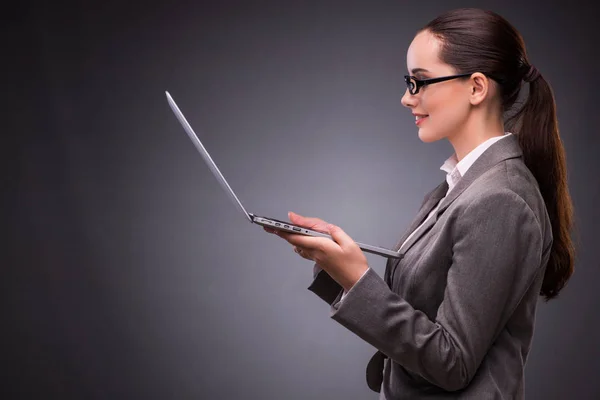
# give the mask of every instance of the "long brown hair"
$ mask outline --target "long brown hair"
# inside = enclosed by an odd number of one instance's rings
[[[573,208],[567,185],[567,174],[565,153],[559,133],[554,96],[550,85],[528,59],[524,41],[519,32],[505,19],[494,12],[471,8],[448,11],[427,24],[422,30],[430,32],[441,41],[440,60],[454,67],[460,73],[481,72],[499,84],[503,110],[507,116],[506,127],[512,132],[517,134],[525,162],[537,181],[551,221],[553,236],[553,244],[540,293],[547,301],[557,296],[574,271],[574,246],[570,235],[573,221]],[[528,99],[519,107],[515,107],[523,86],[523,82],[529,82]]]

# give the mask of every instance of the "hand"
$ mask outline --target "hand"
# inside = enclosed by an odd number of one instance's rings
[[[307,236],[264,228],[267,232],[275,234],[284,239],[294,246],[294,250],[303,258],[314,261],[348,292],[369,267],[365,255],[355,242],[340,228],[317,218],[308,218],[290,212],[288,215],[292,224],[329,234],[334,239]]]

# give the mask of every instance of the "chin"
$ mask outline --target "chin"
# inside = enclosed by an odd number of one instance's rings
[[[442,136],[430,133],[427,129],[419,129],[418,134],[420,140],[425,143],[430,143],[435,142],[443,138]]]

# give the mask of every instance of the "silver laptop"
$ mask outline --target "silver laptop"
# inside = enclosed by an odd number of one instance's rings
[[[169,104],[172,110],[212,172],[237,207],[243,214],[249,222],[269,228],[303,235],[321,237],[332,239],[330,235],[295,225],[288,222],[282,221],[272,218],[258,216],[247,212],[227,182],[199,139],[171,96],[167,90],[166,95]],[[357,244],[363,251],[379,255],[390,258],[402,258],[401,254],[396,251],[376,246],[369,245],[357,242]]]

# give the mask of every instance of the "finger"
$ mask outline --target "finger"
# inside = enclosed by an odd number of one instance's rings
[[[309,252],[305,249],[300,248],[296,246],[295,245],[294,250],[299,256],[300,256],[305,259],[312,261],[314,261],[311,256],[310,252]]]
[[[327,233],[327,223],[319,218],[307,217],[302,216],[289,211],[288,216],[291,222],[294,224],[318,231]]]
[[[266,232],[277,235],[278,236],[283,237],[282,234],[286,234],[286,232],[282,231],[281,230],[272,228],[266,227],[263,226],[263,228]],[[291,235],[293,235],[292,233]]]
[[[282,231],[280,231],[276,234],[290,243],[290,244],[306,249],[313,251],[322,247],[322,241],[333,242],[329,239],[301,235],[293,233],[289,233]]]
[[[336,242],[328,238],[312,237],[297,235],[291,235],[294,236],[287,239],[286,240],[291,244],[309,253],[309,259],[316,261],[318,258],[337,253],[343,250]]]
[[[348,235],[339,227],[331,224],[329,224],[328,227],[329,232],[335,242],[339,244],[343,248],[355,244],[354,240]]]

